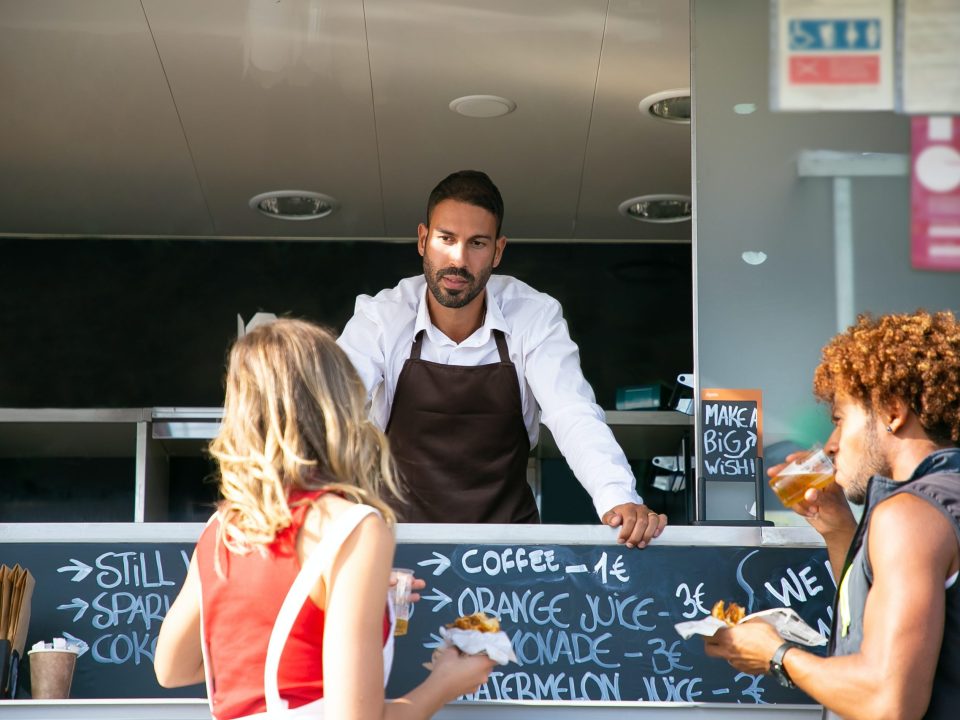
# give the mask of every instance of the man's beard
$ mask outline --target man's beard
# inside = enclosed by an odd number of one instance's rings
[[[492,272],[492,265],[486,268],[477,276],[472,275],[466,268],[457,268],[449,267],[438,271],[425,255],[423,259],[424,274],[429,288],[436,300],[443,306],[449,308],[460,308],[466,306],[483,291]],[[451,276],[460,277],[467,280],[467,284],[460,290],[448,290],[442,286],[440,279],[445,276]]]
[[[890,468],[883,456],[880,447],[876,425],[871,415],[866,432],[864,454],[858,465],[856,473],[845,492],[847,499],[854,504],[862,505],[866,502],[868,484],[871,477],[877,475],[890,476]]]

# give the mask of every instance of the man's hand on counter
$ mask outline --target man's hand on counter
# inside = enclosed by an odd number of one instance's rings
[[[637,547],[642,548],[646,547],[650,540],[659,536],[668,522],[666,515],[657,513],[643,504],[625,503],[613,507],[603,515],[602,520],[603,524],[613,527],[619,527],[618,542],[625,545],[629,548]]]

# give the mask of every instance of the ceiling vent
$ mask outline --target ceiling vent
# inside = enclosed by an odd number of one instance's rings
[[[631,198],[621,203],[618,208],[621,214],[639,221],[654,223],[669,223],[686,221],[691,219],[692,211],[692,202],[689,196],[673,194],[652,194]]]
[[[513,112],[517,106],[515,102],[506,98],[490,95],[470,95],[454,99],[449,105],[450,110],[464,116],[478,118],[489,118],[502,116]]]
[[[330,196],[315,192],[294,190],[264,192],[249,199],[249,206],[270,218],[286,220],[312,220],[326,217],[335,211],[339,206],[338,202]]]
[[[691,115],[691,100],[689,87],[658,92],[644,98],[639,104],[640,111],[644,114],[668,122],[683,124],[689,124]]]

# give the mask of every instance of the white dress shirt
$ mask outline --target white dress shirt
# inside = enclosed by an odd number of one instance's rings
[[[605,422],[605,416],[581,370],[578,347],[570,338],[559,301],[510,276],[491,275],[486,288],[486,313],[482,326],[458,345],[433,325],[429,316],[424,275],[403,279],[396,287],[383,290],[374,297],[359,295],[354,313],[337,342],[353,362],[368,391],[371,420],[385,430],[402,367],[410,355],[413,340],[419,331],[424,330],[421,360],[450,365],[471,366],[500,362],[493,329],[504,332],[511,361],[515,364],[519,380],[523,416],[532,448],[537,444],[541,416],[574,474],[591,496],[599,517],[618,504],[642,501],[635,489],[635,479],[623,452]]]

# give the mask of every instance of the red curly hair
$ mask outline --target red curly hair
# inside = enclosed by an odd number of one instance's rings
[[[950,311],[933,313],[919,310],[911,314],[893,314],[874,317],[868,314],[858,316],[857,323],[832,339],[822,350],[822,359],[814,374],[813,390],[817,398],[831,404],[839,393],[848,396],[872,410],[881,408],[898,398],[906,401],[931,439],[939,445],[960,444],[960,323]]]

